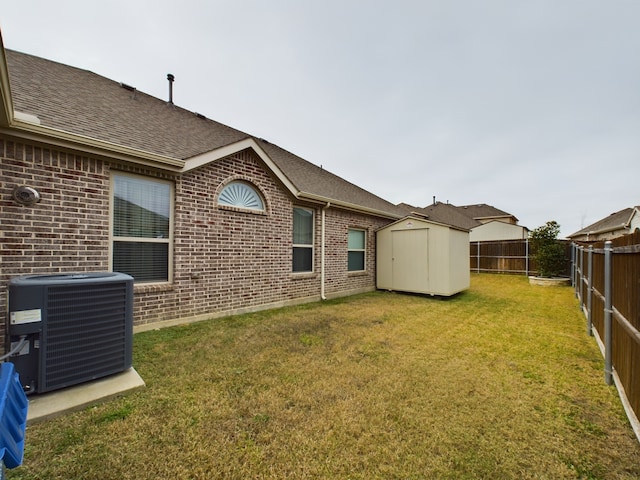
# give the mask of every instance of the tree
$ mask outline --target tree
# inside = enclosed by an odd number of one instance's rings
[[[565,248],[557,239],[560,229],[560,225],[554,221],[549,221],[544,225],[539,227],[532,231],[530,235],[530,242],[534,253],[540,277],[557,277],[564,273],[566,261],[565,258]]]

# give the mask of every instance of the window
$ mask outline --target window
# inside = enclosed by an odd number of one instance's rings
[[[171,217],[172,205],[172,184],[164,181],[123,174],[113,174],[112,182],[112,271],[126,273],[132,276],[136,282],[169,282],[172,221]]]
[[[366,233],[364,230],[352,229],[348,229],[348,271],[361,271],[365,270]]]
[[[293,212],[293,272],[313,272],[313,211],[305,208],[294,207]]]
[[[233,181],[226,185],[220,193],[218,200],[218,205],[223,205],[260,211],[264,211],[264,203],[259,193],[250,184],[240,181]]]

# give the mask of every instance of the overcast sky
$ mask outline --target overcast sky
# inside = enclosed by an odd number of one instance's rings
[[[617,211],[640,203],[640,0],[320,0],[210,0],[152,1],[22,0],[2,3],[0,22],[5,47],[86,69],[164,99],[168,97],[167,73],[175,74],[174,103],[278,145],[394,203],[427,206],[435,198],[458,205],[486,203],[511,213],[531,230],[552,219],[560,223],[562,237]]]

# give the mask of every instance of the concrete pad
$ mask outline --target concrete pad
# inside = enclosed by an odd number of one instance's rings
[[[47,393],[28,396],[29,402],[27,417],[27,425],[53,418],[69,412],[76,411],[90,405],[103,402],[141,388],[146,384],[133,367],[123,372],[106,377],[90,382]]]

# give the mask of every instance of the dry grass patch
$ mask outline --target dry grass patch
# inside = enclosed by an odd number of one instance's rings
[[[24,466],[9,472],[9,479],[161,479],[258,478],[291,479],[564,478],[640,478],[640,449],[613,388],[603,385],[602,360],[593,339],[586,336],[584,322],[570,288],[533,288],[521,277],[473,275],[471,290],[448,300],[379,292],[323,303],[257,313],[135,335],[135,366],[148,385],[145,389],[115,401],[29,428]]]

